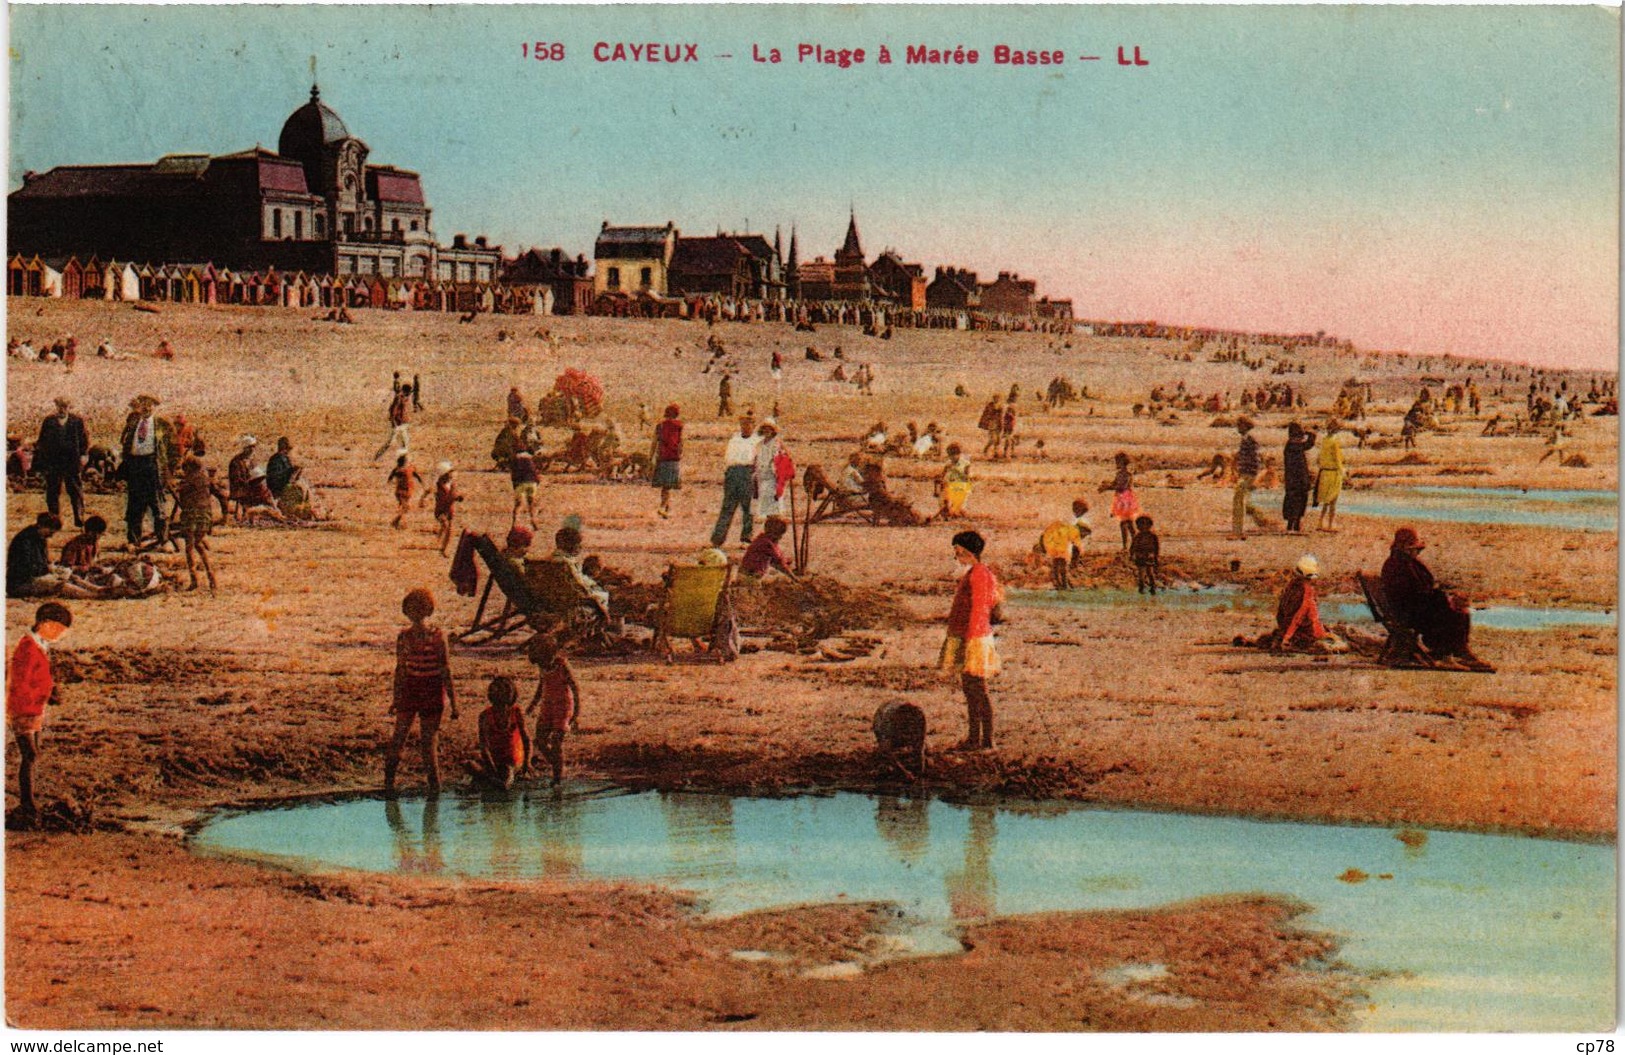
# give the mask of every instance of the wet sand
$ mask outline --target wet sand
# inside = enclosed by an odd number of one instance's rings
[[[283,434],[340,519],[323,530],[221,528],[214,539],[221,592],[79,604],[62,659],[63,706],[51,713],[39,784],[45,802],[69,800],[94,832],[8,834],[8,1015],[18,1026],[171,1025],[529,1028],[1312,1029],[1346,1024],[1349,979],[1303,966],[1325,939],[1296,934],[1286,906],[1244,899],[1147,912],[990,923],[965,957],[877,967],[855,981],[787,980],[785,963],[728,959],[753,928],[768,928],[806,966],[834,962],[873,928],[857,910],[826,908],[720,922],[692,915],[671,893],[592,885],[452,885],[430,878],[303,878],[245,863],[196,859],[176,841],[182,826],[219,805],[377,784],[400,594],[430,584],[448,631],[467,626],[475,601],[453,595],[424,511],[397,533],[378,449],[391,370],[423,375],[427,408],[412,427],[418,466],[453,459],[468,495],[459,523],[500,533],[508,524],[508,479],[483,470],[510,383],[534,401],[568,365],[598,374],[634,449],[643,448],[634,405],[682,402],[688,424],[683,488],[670,521],[656,519],[650,487],[549,474],[542,485],[543,528],[580,513],[589,549],[644,584],[704,542],[719,504],[723,437],[699,324],[666,322],[359,313],[353,327],[310,321],[316,311],[165,306],[159,316],[111,305],[12,300],[11,332],[38,340],[73,331],[84,350],[71,378],[58,365],[10,364],[9,432],[32,437],[54,394],[72,392],[96,442],[115,442],[129,396],[149,391],[200,425],[221,472],[243,431],[260,437],[262,459]],[[572,773],[647,786],[759,791],[877,786],[869,717],[887,699],[919,703],[930,723],[927,789],[1406,826],[1446,826],[1609,838],[1616,832],[1615,637],[1607,628],[1474,632],[1475,650],[1500,668],[1495,676],[1385,670],[1357,657],[1273,656],[1227,644],[1267,628],[1269,608],[1239,612],[1223,592],[1211,604],[1107,609],[1012,604],[1000,641],[1008,669],[994,684],[997,753],[947,755],[965,721],[957,688],[932,669],[953,584],[947,526],[884,529],[834,523],[813,528],[813,573],[839,582],[882,646],[849,663],[769,647],[724,668],[690,659],[578,660],[583,729],[566,744]],[[1353,595],[1355,570],[1377,571],[1398,520],[1344,516],[1339,535],[1228,537],[1231,491],[1193,480],[1215,451],[1234,452],[1236,434],[1198,411],[1163,426],[1130,413],[1155,381],[1206,391],[1286,381],[1308,392],[1312,427],[1351,374],[1375,383],[1370,424],[1395,443],[1361,450],[1344,434],[1354,494],[1426,484],[1616,489],[1616,419],[1586,417],[1567,442],[1591,467],[1541,465],[1542,437],[1485,438],[1465,415],[1403,452],[1398,420],[1426,375],[1454,380],[1456,363],[1301,352],[1304,376],[1168,358],[1185,347],[1158,341],[905,331],[885,343],[848,328],[721,324],[714,331],[740,359],[735,402],[766,414],[778,399],[787,449],[834,471],[868,424],[939,421],[974,457],[970,524],[990,537],[988,559],[1007,583],[1042,588],[1048,577],[1021,564],[1038,532],[1082,492],[1095,508],[1087,583],[1131,589],[1099,488],[1118,449],[1130,453],[1171,574],[1267,600],[1303,551],[1320,557],[1324,594]],[[1479,603],[1613,607],[1618,554],[1613,532],[1419,522],[1434,573]],[[510,971],[511,934],[534,931],[571,953],[552,980],[579,998],[514,1009],[471,982]],[[472,753],[474,721],[488,675],[531,676],[520,654],[495,647],[454,653],[464,716],[448,724],[441,755],[449,772]],[[1081,960],[1093,966],[1166,961],[1179,998],[1148,1001],[1099,982],[1068,989],[1053,972]],[[1022,448],[1011,462],[982,461],[975,419],[988,395],[1022,384]],[[864,398],[800,355],[807,343],[875,365],[876,395]],[[178,985],[135,998],[131,978],[194,978],[200,968],[237,981],[205,1006]],[[927,513],[935,463],[888,459],[892,484]],[[104,334],[131,352],[170,338],[177,361],[108,362],[85,357]],[[1030,396],[1060,373],[1100,397],[1046,414]],[[252,966],[253,942],[291,942],[308,969]],[[1179,936],[1194,912],[1210,934],[1240,935],[1217,960]],[[1510,416],[1528,382],[1482,382],[1487,408]],[[1257,414],[1262,448],[1278,457],[1288,413]],[[382,964],[415,964],[377,995],[361,982]],[[43,507],[39,493],[9,494],[14,527]],[[978,1000],[992,983],[1033,987],[1034,999]],[[25,629],[32,604],[7,603],[8,642]],[[122,495],[90,500],[121,536]],[[782,389],[767,374],[775,346],[787,361]],[[335,941],[357,945],[354,958],[319,955]],[[458,972],[430,970],[436,956],[456,956]],[[1258,499],[1278,522],[1278,490]],[[655,947],[687,951],[655,966]],[[422,779],[408,754],[402,782]],[[746,610],[781,611],[759,596]]]

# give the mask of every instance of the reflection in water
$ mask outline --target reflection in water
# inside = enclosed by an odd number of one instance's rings
[[[406,874],[440,874],[444,869],[443,849],[439,824],[439,798],[432,795],[424,800],[422,805],[420,834],[417,838],[407,825],[400,802],[396,799],[386,799],[385,804],[385,819],[392,833],[397,871]]]
[[[712,877],[727,874],[732,871],[736,858],[734,831],[734,804],[731,796],[707,794],[661,793],[660,798],[661,810],[665,820],[676,875],[683,878]]]
[[[1359,1025],[1375,1029],[1557,1030],[1611,1024],[1614,1006],[1617,857],[1613,846],[1470,833],[1387,829],[1085,808],[1003,811],[991,803],[963,806],[922,798],[882,801],[851,794],[775,799],[738,799],[702,794],[533,794],[506,800],[450,797],[444,826],[438,802],[415,799],[384,803],[360,798],[220,816],[192,838],[200,849],[268,854],[338,867],[397,873],[486,875],[518,854],[516,875],[584,876],[669,883],[694,892],[714,911],[732,913],[810,902],[890,901],[906,915],[911,932],[931,928],[948,943],[955,924],[994,916],[1077,909],[1125,909],[1232,893],[1259,892],[1295,897],[1314,907],[1301,924],[1339,936],[1341,958],[1357,969],[1388,972],[1374,981]],[[1352,868],[1373,878],[1362,884],[1342,880]]]
[[[877,831],[901,862],[911,867],[922,865],[928,849],[930,835],[928,809],[930,800],[922,797],[899,798],[892,795],[881,795],[876,798],[875,822]]]
[[[517,831],[517,803],[515,794],[488,789],[481,793],[477,806],[478,820],[490,834],[489,874],[501,876],[520,874],[522,868],[522,844]]]
[[[528,801],[536,820],[537,836],[541,857],[541,875],[549,877],[577,877],[583,873],[583,858],[582,811],[570,803],[566,803],[558,789],[554,789],[544,798],[540,793]]]
[[[995,807],[986,803],[971,805],[969,812],[969,827],[964,845],[963,869],[945,875],[945,884],[951,917],[956,920],[977,920],[990,918],[995,914],[996,898],[996,884],[992,868],[992,858],[996,833]]]

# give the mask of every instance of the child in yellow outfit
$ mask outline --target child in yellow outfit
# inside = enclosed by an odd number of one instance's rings
[[[1072,501],[1073,520],[1055,520],[1042,533],[1038,547],[1050,561],[1052,584],[1057,591],[1070,590],[1069,564],[1081,556],[1083,541],[1092,531],[1087,519],[1088,503],[1080,498]]]

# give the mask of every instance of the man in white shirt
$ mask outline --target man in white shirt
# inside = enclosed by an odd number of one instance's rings
[[[725,541],[736,509],[741,513],[741,541],[747,545],[751,541],[753,524],[754,470],[757,445],[753,418],[747,415],[740,419],[740,432],[728,440],[725,455],[724,491],[722,509],[711,536],[712,546],[720,547]]]
[[[160,504],[164,476],[169,470],[168,462],[171,440],[169,424],[153,414],[158,401],[155,397],[142,395],[132,401],[121,439],[122,458],[119,471],[126,484],[127,494],[126,522],[128,542],[133,546],[141,540],[144,518],[150,510],[158,540],[162,542],[166,537],[166,523]]]

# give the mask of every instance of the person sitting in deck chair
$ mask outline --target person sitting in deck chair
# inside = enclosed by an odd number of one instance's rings
[[[1470,607],[1462,595],[1448,592],[1437,584],[1431,572],[1418,558],[1425,545],[1412,527],[1400,527],[1396,532],[1381,573],[1381,585],[1396,619],[1420,632],[1422,643],[1442,667],[1492,673],[1495,668],[1476,656],[1469,647],[1471,624]]]

